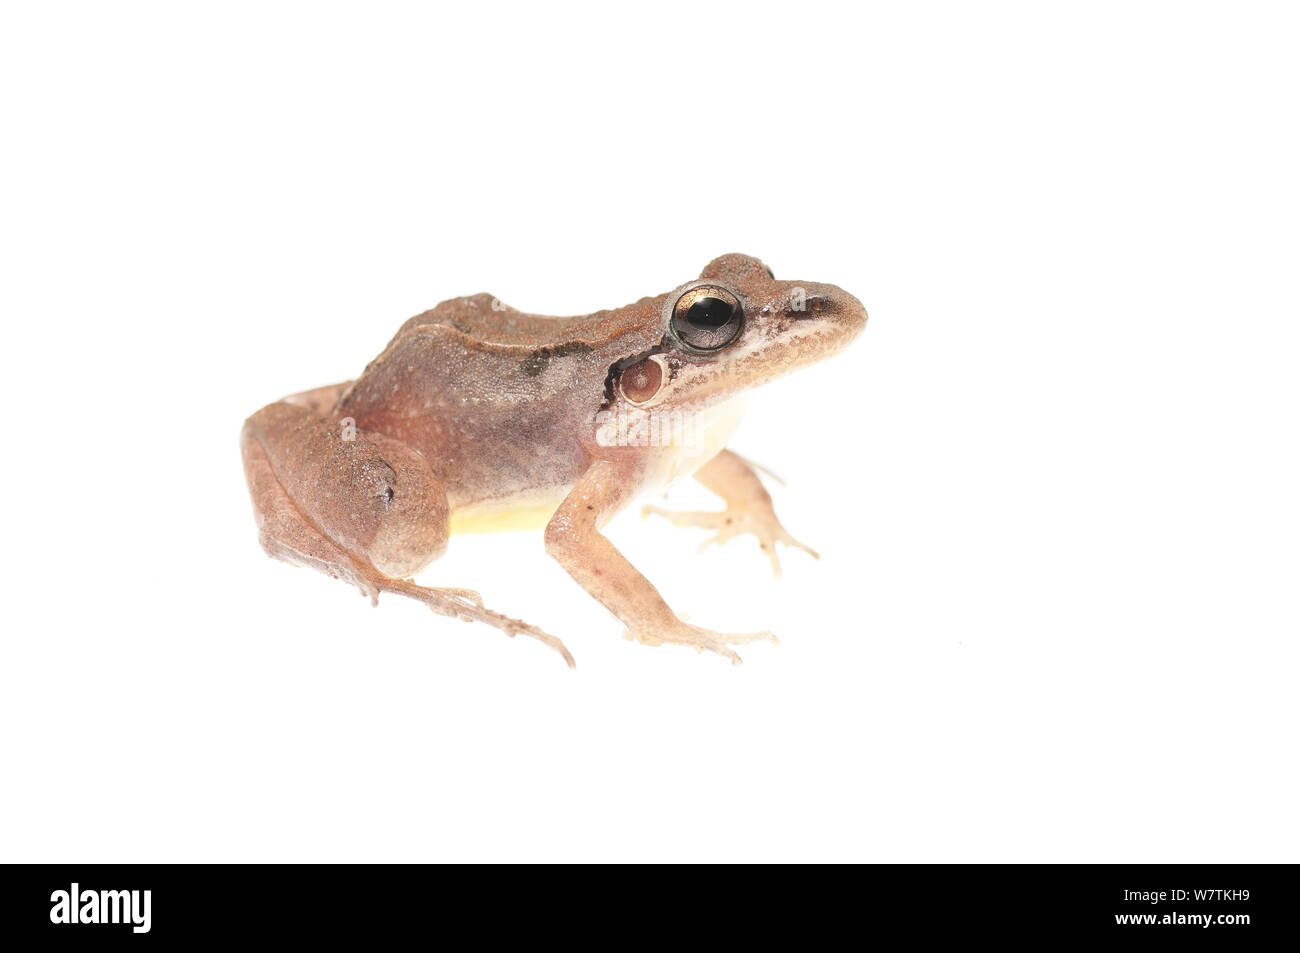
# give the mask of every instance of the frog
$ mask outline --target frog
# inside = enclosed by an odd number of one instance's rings
[[[864,329],[868,314],[859,299],[831,284],[781,280],[758,257],[726,253],[707,264],[698,277],[666,292],[614,309],[567,317],[523,313],[487,293],[449,299],[403,323],[386,347],[356,379],[293,394],[257,410],[243,425],[239,444],[261,545],[269,556],[349,582],[377,605],[380,593],[412,598],[438,613],[540,641],[575,666],[565,642],[541,628],[488,608],[476,590],[420,585],[413,578],[445,552],[454,534],[511,530],[540,530],[546,553],[624,626],[626,639],[647,645],[680,645],[740,663],[739,646],[777,639],[770,631],[723,633],[686,622],[603,532],[611,519],[639,499],[691,478],[721,499],[725,509],[675,513],[647,503],[641,513],[713,532],[704,545],[754,535],[779,576],[778,545],[818,555],[782,527],[757,466],[728,448],[749,392],[764,383],[841,351]]]

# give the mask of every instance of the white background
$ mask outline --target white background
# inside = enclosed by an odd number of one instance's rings
[[[3,640],[0,644],[0,859],[17,861],[482,860],[1297,861],[1297,407],[1297,21],[1284,4],[794,4],[580,6],[215,4],[7,5],[0,28],[3,117]],[[621,626],[546,557],[538,533],[460,538],[420,581],[481,589],[489,604],[564,636],[580,662],[575,674],[547,649],[386,597],[377,610],[338,581],[268,560],[259,549],[236,446],[242,418],[282,394],[356,376],[404,319],[446,298],[486,290],[529,312],[577,314],[667,291],[728,250],[762,256],[781,277],[834,282],[863,299],[872,321],[849,352],[756,393],[734,447],[787,479],[774,493],[784,523],[824,558],[789,552],[778,584],[751,538],[695,556],[704,533],[622,515],[609,534],[691,621],[735,632],[771,626],[784,642],[743,651],[746,664],[622,641]],[[685,486],[673,506],[712,502]]]

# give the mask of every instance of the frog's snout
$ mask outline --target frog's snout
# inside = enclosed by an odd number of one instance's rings
[[[868,316],[865,308],[857,298],[833,284],[809,284],[793,289],[790,309],[786,312],[798,320],[808,320],[816,322],[825,330],[834,333],[840,344],[846,344],[860,333],[866,324]]]

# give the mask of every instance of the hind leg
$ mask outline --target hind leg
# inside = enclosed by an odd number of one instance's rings
[[[446,496],[424,457],[397,441],[379,434],[353,431],[323,412],[330,389],[321,389],[265,407],[246,421],[241,437],[244,466],[263,547],[270,556],[298,565],[306,565],[357,586],[375,602],[380,592],[391,592],[419,600],[440,614],[487,623],[511,635],[522,634],[551,645],[572,667],[573,659],[560,640],[526,623],[485,609],[477,595],[469,590],[420,587],[408,579],[444,552],[448,538],[448,508]]]

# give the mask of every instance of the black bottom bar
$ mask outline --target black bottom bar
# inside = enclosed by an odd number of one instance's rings
[[[9,866],[0,906],[0,928],[8,936],[42,944],[131,945],[258,938],[389,943],[414,935],[445,943],[467,930],[481,941],[593,942],[617,945],[632,941],[736,941],[757,929],[773,941],[790,929],[798,943],[865,942],[892,937],[971,939],[1100,940],[1108,943],[1207,942],[1236,946],[1254,941],[1289,941],[1297,932],[1293,866],[890,866],[691,868],[629,867],[592,874],[581,868],[445,868],[410,866]]]

